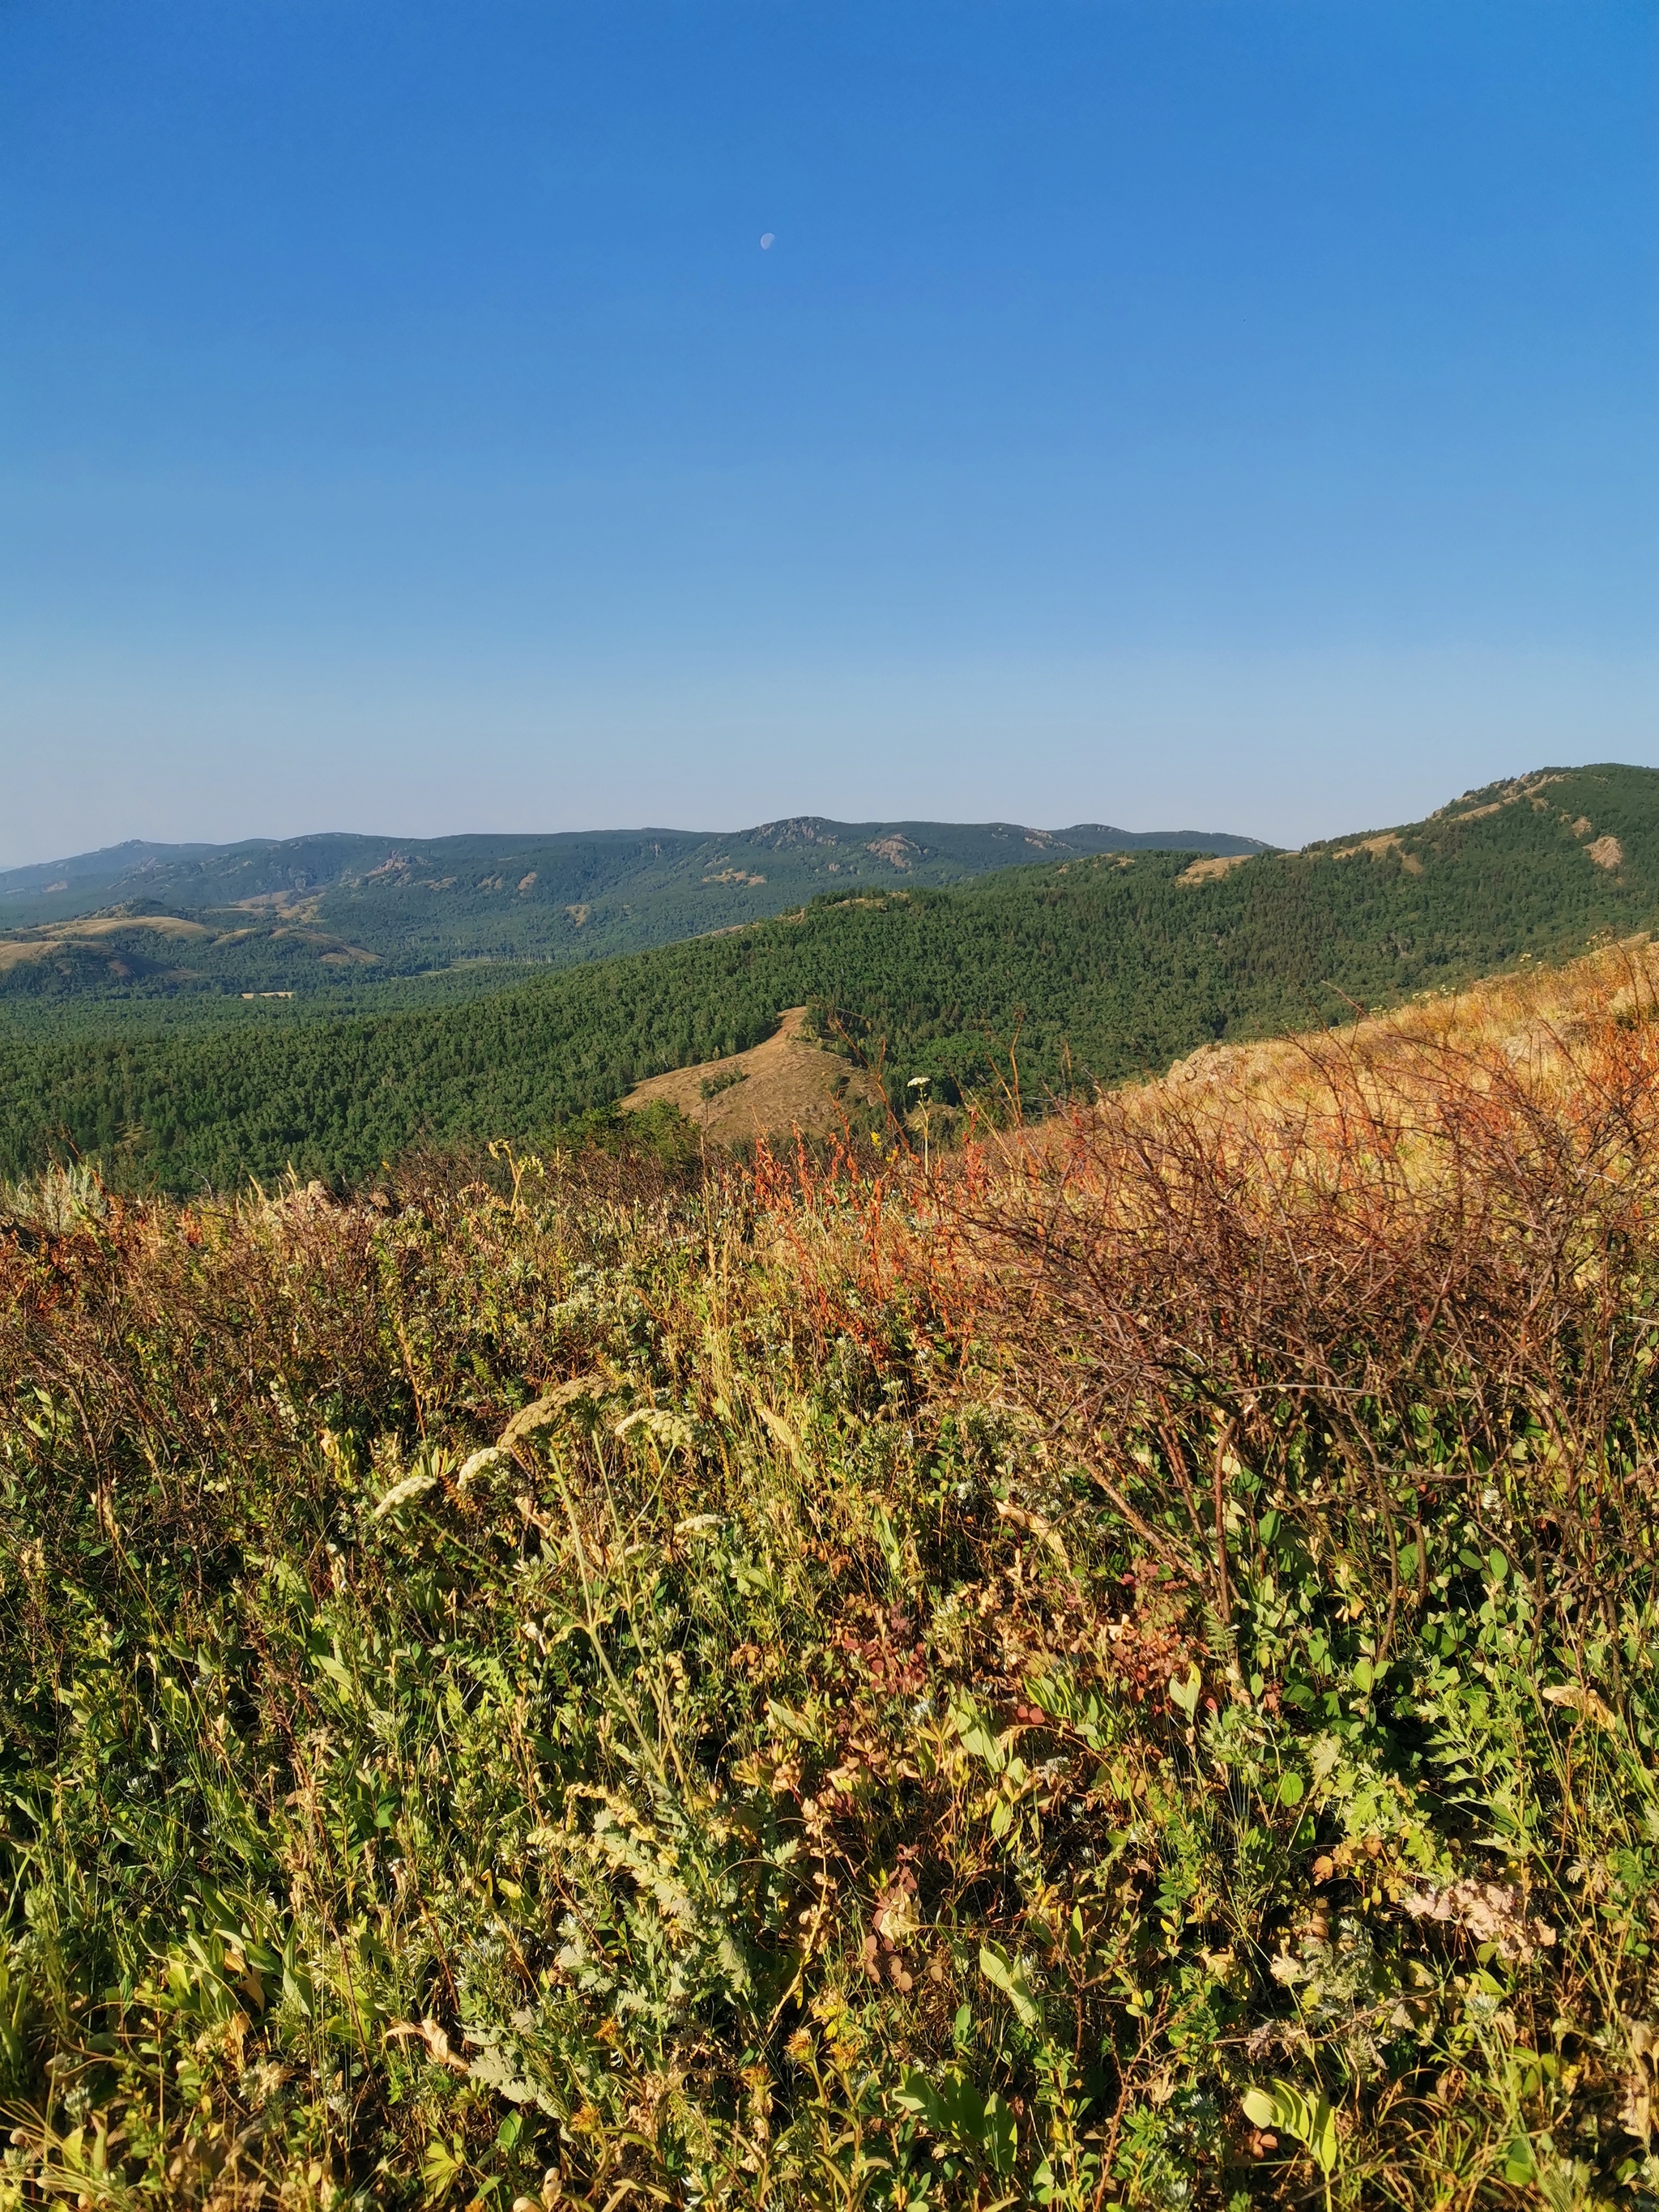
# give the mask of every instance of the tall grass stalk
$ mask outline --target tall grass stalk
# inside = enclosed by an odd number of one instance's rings
[[[1659,1279],[1659,1033],[1618,978],[1529,1051],[1422,1020],[1109,1102],[1022,1139],[921,1163],[770,1154],[687,1181],[624,1158],[410,1163],[375,1204],[336,1204],[315,1188],[194,1206],[123,1202],[90,1183],[13,1194],[0,1253],[0,1856],[6,1879],[0,1990],[1,2204],[963,2206],[1582,2205],[1656,2202],[1655,1444]]]

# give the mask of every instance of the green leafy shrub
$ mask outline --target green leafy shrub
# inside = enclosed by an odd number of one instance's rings
[[[429,1158],[358,1206],[313,1189],[197,1207],[62,1194],[15,1216],[0,1246],[1,2064],[9,2117],[0,2202],[244,2205],[1210,2206],[1638,2203],[1655,2193],[1656,1672],[1656,1032],[1608,1016],[1544,1073],[1492,1053],[1308,1048],[1301,1087],[1200,1102],[1130,1097],[1003,1165],[970,1152],[943,1175],[770,1158],[702,1180],[629,1154],[500,1155],[476,1178]]]

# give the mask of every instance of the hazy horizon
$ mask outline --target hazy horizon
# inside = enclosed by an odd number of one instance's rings
[[[0,15],[0,866],[138,838],[216,842],[369,821],[377,834],[785,816],[1207,825],[1282,843],[1420,816],[1458,791],[1551,761],[1659,761],[1659,15],[1631,0],[1587,9],[1368,0],[1323,11],[1279,0],[757,7],[749,0],[323,4],[64,5]]]
[[[312,827],[277,839],[257,831],[222,840],[132,837],[0,864],[0,876],[118,852],[131,847],[185,853],[224,851],[242,846],[288,844],[341,835],[377,840],[403,839],[412,845],[425,845],[457,836],[514,838],[534,842],[555,836],[582,837],[676,836],[708,840],[739,836],[793,820],[827,820],[840,828],[926,826],[996,826],[1062,836],[1066,830],[1109,827],[1134,836],[1188,830],[1198,835],[1228,835],[1226,825],[1187,822],[1140,825],[1082,820],[1049,823],[1018,821],[1011,817],[989,817],[972,824],[942,817],[866,817],[860,820],[799,810],[757,822],[710,826],[683,823],[590,823],[557,830],[530,826],[509,830],[485,827],[470,830],[399,831],[336,824]]]

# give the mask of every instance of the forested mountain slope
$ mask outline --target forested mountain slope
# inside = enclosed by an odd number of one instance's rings
[[[1018,862],[1066,860],[1106,850],[1170,848],[1221,854],[1265,850],[1253,840],[1200,831],[1132,833],[1096,823],[1052,833],[1007,823],[842,823],[805,816],[721,836],[666,830],[535,836],[469,836],[416,842],[336,835],[216,848],[126,848],[0,877],[0,998],[26,1000],[200,999],[270,989],[309,995],[406,997],[386,984],[474,962],[569,965],[770,916],[833,886],[950,884]]]
[[[274,1004],[240,1031],[61,1043],[0,1031],[0,1167],[16,1175],[70,1145],[125,1179],[185,1188],[282,1172],[354,1177],[414,1142],[545,1134],[576,1115],[615,1102],[639,1079],[759,1042],[783,1006],[805,1003],[881,1064],[892,1093],[924,1072],[939,1096],[995,1088],[1015,1036],[1024,1099],[1160,1070],[1200,1042],[1302,1029],[1515,963],[1569,955],[1602,933],[1632,933],[1659,917],[1659,772],[1607,766],[1546,773],[1474,793],[1419,824],[1226,866],[1158,853],[1100,856],[1007,872],[959,890],[918,888],[817,901],[793,915],[549,977],[464,1006],[353,1020],[302,1018],[298,1005]]]

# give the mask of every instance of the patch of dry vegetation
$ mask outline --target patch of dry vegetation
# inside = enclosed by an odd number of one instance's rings
[[[1401,866],[1408,873],[1419,876],[1423,872],[1423,862],[1418,855],[1409,850],[1397,834],[1383,833],[1360,840],[1351,845],[1336,848],[1334,856],[1338,859],[1351,858],[1362,852],[1376,858],[1382,858],[1392,854],[1399,854]]]
[[[1659,1032],[1640,951],[1255,1054],[1109,1098],[1047,1143],[879,1169],[770,1154],[685,1186],[642,1161],[501,1159],[479,1180],[434,1162],[343,1207],[317,1188],[216,1206],[121,1204],[82,1176],[16,1191],[0,1261],[0,1734],[7,1881],[0,2053],[15,2124],[0,2192],[122,2204],[1130,2206],[1600,2204],[1651,2196],[1658,1876],[1655,1334],[1659,1328]]]
[[[621,1111],[635,1112],[658,1103],[669,1104],[712,1141],[730,1148],[796,1132],[812,1139],[843,1133],[854,1115],[866,1127],[872,1113],[885,1119],[885,1101],[878,1083],[865,1071],[825,1048],[806,1032],[807,1009],[797,1006],[784,1011],[775,1034],[757,1047],[647,1079],[621,1101]]]
[[[1255,856],[1248,854],[1235,854],[1206,856],[1194,861],[1174,878],[1179,884],[1196,884],[1220,879]]]
[[[203,924],[180,916],[99,916],[58,924],[46,930],[17,931],[0,937],[0,973],[8,968],[53,957],[76,943],[94,943],[114,935],[138,932],[174,940],[198,940],[212,939],[216,933]]]
[[[1466,989],[1426,994],[1406,1006],[1337,1030],[1238,1045],[1206,1045],[1175,1064],[1165,1078],[1127,1094],[1155,1116],[1194,1085],[1204,1087],[1228,1108],[1285,1106],[1310,1091],[1322,1091],[1338,1063],[1362,1068],[1399,1085],[1437,1085],[1445,1066],[1460,1065],[1478,1082],[1480,1070],[1527,1060],[1549,1087],[1576,1091],[1583,1073],[1573,1049],[1607,1021],[1645,1025],[1659,1002],[1659,951],[1645,935],[1627,939],[1558,967],[1523,963],[1516,970]]]

